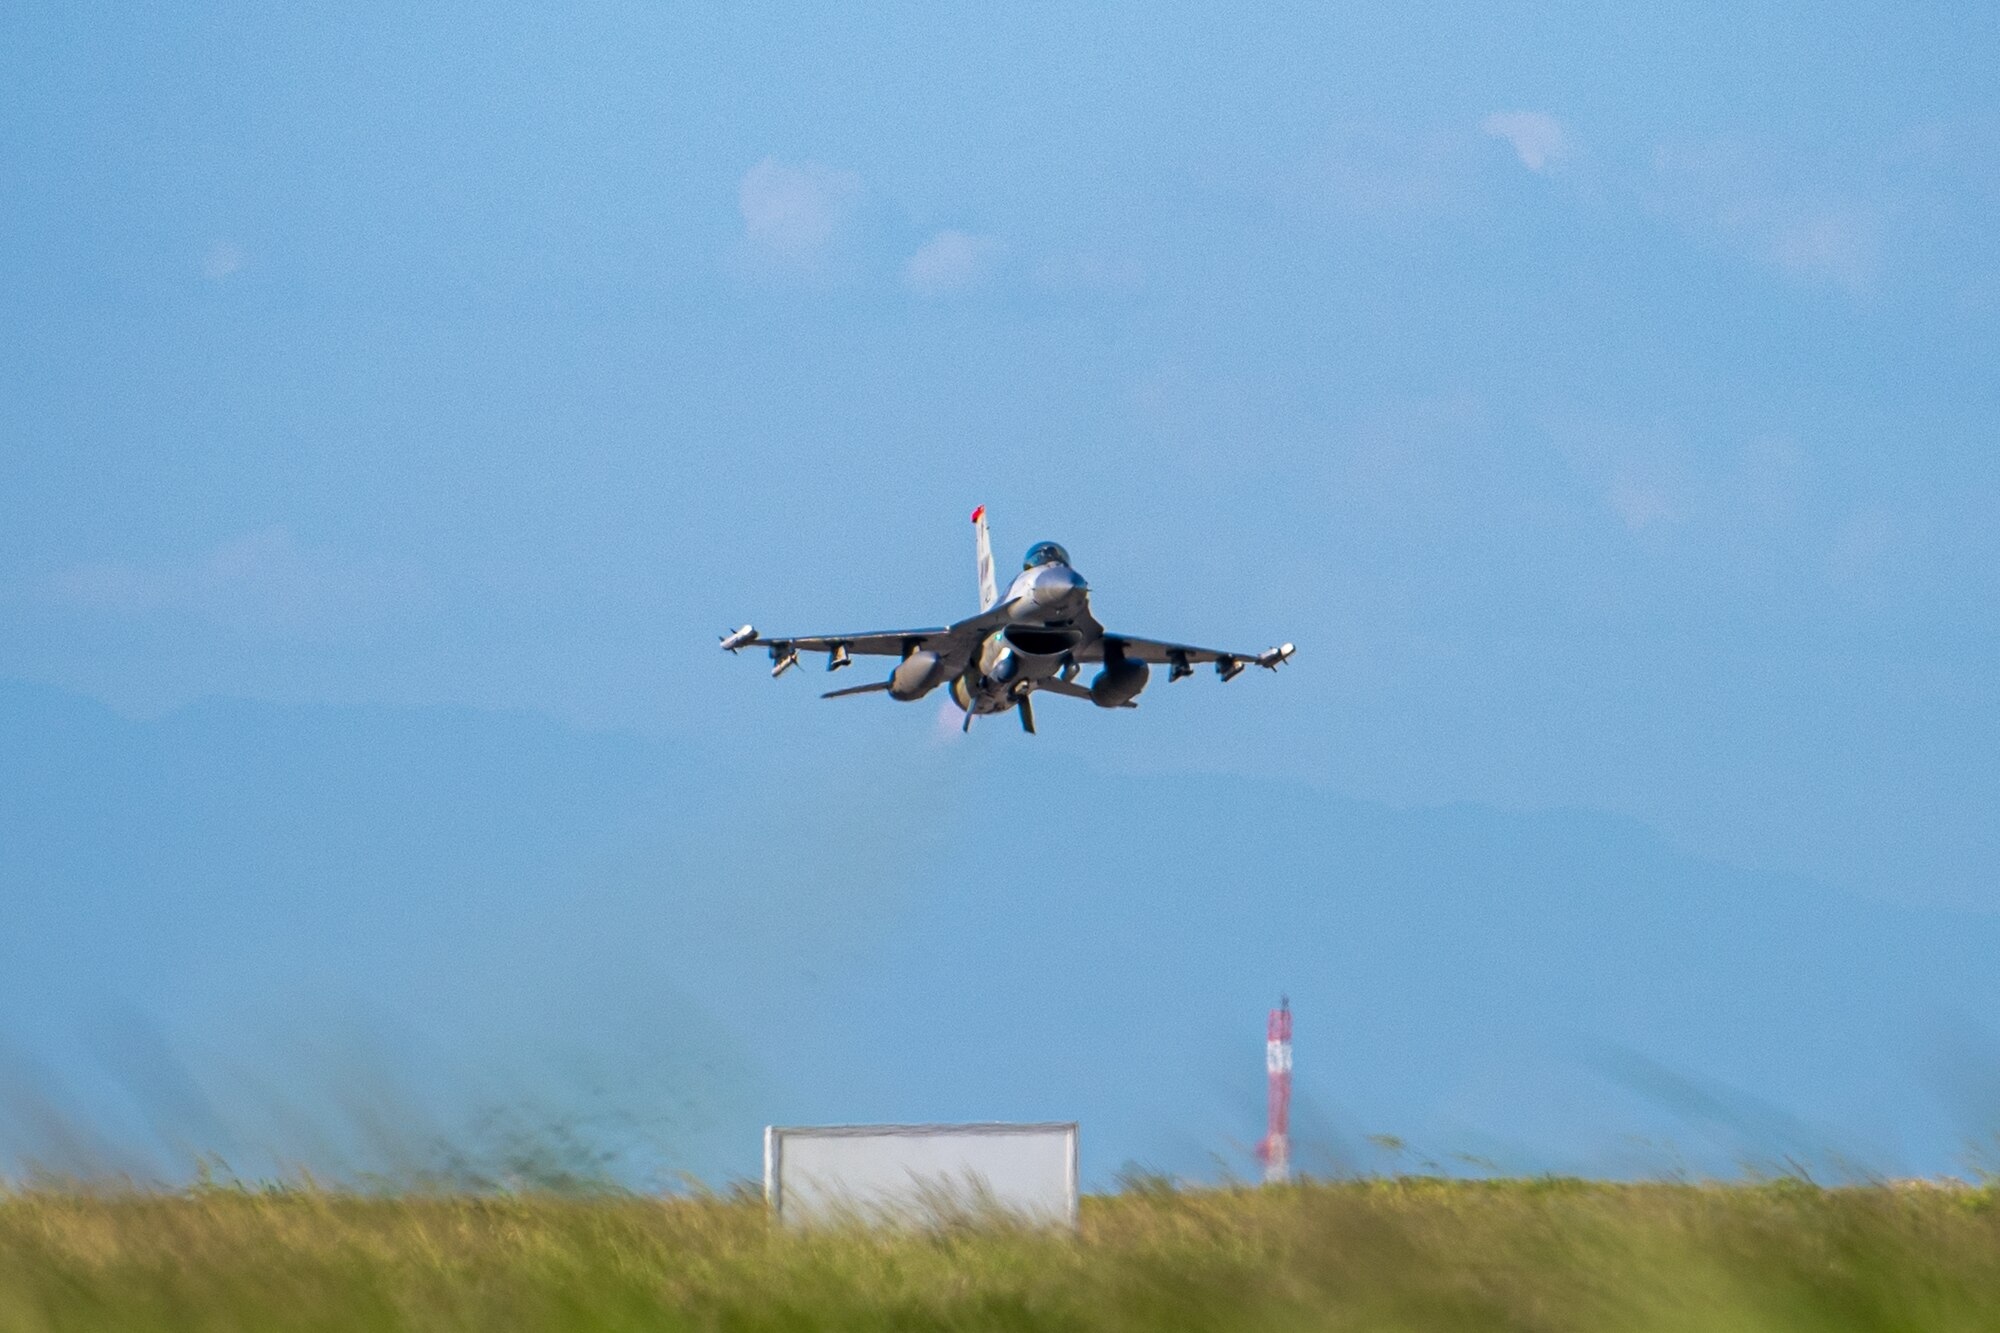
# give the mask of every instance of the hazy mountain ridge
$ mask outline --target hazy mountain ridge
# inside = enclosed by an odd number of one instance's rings
[[[449,1078],[421,1054],[443,1043],[461,1072],[546,1055],[617,1072],[619,1114],[643,1118],[667,1088],[704,1124],[687,1162],[711,1175],[754,1170],[755,1132],[766,1121],[1074,1116],[1086,1122],[1087,1169],[1101,1177],[1129,1158],[1180,1171],[1210,1171],[1260,1132],[1261,1011],[1286,989],[1298,1008],[1302,1126],[1339,1165],[1369,1165],[1362,1134],[1393,1130],[1428,1148],[1502,1156],[1512,1168],[1615,1167],[1621,1135],[1672,1138],[1697,1165],[1776,1151],[1847,1152],[1897,1168],[1943,1169],[1979,1107],[1940,1107],[1927,1082],[1942,1049],[1978,1050],[1973,1020],[2000,997],[1987,967],[2000,941],[1993,918],[1896,907],[1685,857],[1637,823],[1584,812],[1511,813],[1471,806],[1397,810],[1277,781],[1118,776],[1033,742],[922,749],[899,731],[857,754],[800,757],[801,768],[844,763],[835,784],[768,774],[747,760],[515,715],[448,709],[291,707],[213,700],[144,722],[49,688],[0,685],[0,873],[12,920],[0,943],[8,1042],[84,1068],[76,1037],[105,1006],[130,1006],[217,1049],[288,1045],[277,1069],[306,1067],[328,1034],[392,1031],[429,1099],[454,1100]]]

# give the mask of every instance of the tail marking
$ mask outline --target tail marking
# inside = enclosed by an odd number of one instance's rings
[[[997,583],[995,577],[990,537],[986,521],[986,507],[982,504],[972,512],[971,520],[976,530],[977,552],[977,571],[979,584],[980,610],[984,612],[991,609],[998,601]]]

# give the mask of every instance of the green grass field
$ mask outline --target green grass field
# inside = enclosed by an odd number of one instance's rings
[[[368,1196],[307,1189],[112,1196],[34,1189],[0,1194],[0,1330],[209,1330],[1076,1329],[1960,1330],[2000,1328],[2000,1191],[1989,1188],[1633,1184],[1399,1179],[1256,1189],[1178,1190],[1142,1186],[1086,1201],[1080,1235],[1043,1234],[975,1224],[924,1234],[774,1231],[756,1198]]]

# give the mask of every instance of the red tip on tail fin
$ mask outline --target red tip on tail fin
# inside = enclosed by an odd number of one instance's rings
[[[975,508],[971,515],[970,521],[976,524],[981,520],[985,512],[985,507],[983,504]]]

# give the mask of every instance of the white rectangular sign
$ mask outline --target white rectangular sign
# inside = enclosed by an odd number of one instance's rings
[[[843,1220],[923,1225],[957,1214],[999,1210],[1031,1222],[1076,1225],[1078,1208],[1078,1131],[1075,1122],[799,1127],[768,1127],[765,1136],[765,1190],[772,1211],[785,1223]]]

